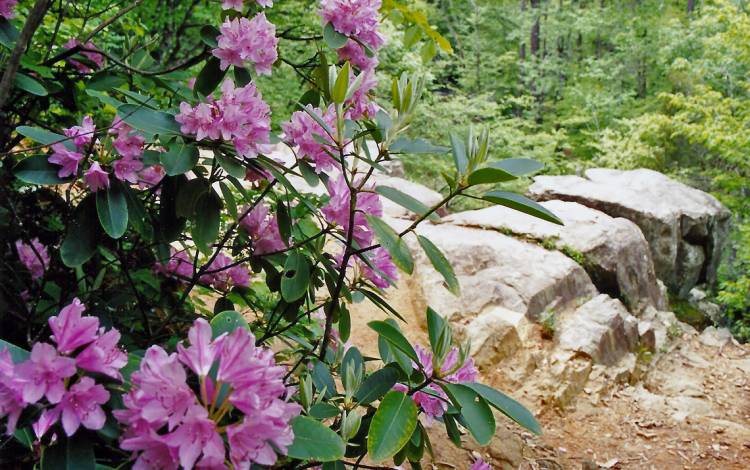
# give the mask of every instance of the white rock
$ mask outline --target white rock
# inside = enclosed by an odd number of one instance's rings
[[[500,307],[496,307],[479,315],[466,326],[464,335],[471,345],[471,353],[477,365],[482,368],[495,366],[498,362],[514,354],[521,346],[522,329],[526,320],[523,314]]]

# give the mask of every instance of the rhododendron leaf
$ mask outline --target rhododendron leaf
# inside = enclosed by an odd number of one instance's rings
[[[420,245],[429,259],[433,267],[442,275],[448,289],[452,293],[457,297],[460,293],[460,286],[457,278],[450,263],[438,247],[427,238],[418,234],[418,240]]]
[[[440,383],[440,385],[447,394],[455,406],[460,409],[460,420],[480,445],[487,445],[494,434],[495,430],[495,421],[491,410],[487,402],[472,389],[467,386],[462,384]]]
[[[176,240],[182,233],[185,227],[186,219],[178,216],[177,211],[177,203],[178,189],[187,184],[187,179],[183,174],[175,177],[165,177],[162,181],[161,187],[159,219],[156,225],[160,240],[164,242],[170,242]]]
[[[212,48],[218,47],[218,42],[217,38],[221,33],[217,28],[212,25],[204,25],[200,31],[201,40],[207,45]]]
[[[25,74],[17,73],[15,77],[15,83],[16,87],[29,93],[38,96],[47,96],[49,93],[43,84],[39,81]]]
[[[129,217],[128,215],[128,220],[134,230],[146,238],[150,240],[153,236],[152,226],[148,222],[150,221],[149,216],[142,201],[137,196],[131,188],[127,186],[123,188],[127,202]]]
[[[279,199],[276,206],[276,210],[277,222],[279,230],[280,235],[282,240],[287,240],[291,237],[292,227],[292,221],[289,212],[288,208],[283,200]]]
[[[560,225],[564,225],[560,219],[543,206],[519,194],[505,191],[491,191],[482,196],[482,199],[500,205],[514,209],[547,221]]]
[[[136,129],[145,131],[152,134],[170,135],[171,134],[180,134],[180,127],[173,115],[158,111],[146,108],[140,105],[130,104],[124,104],[118,108],[117,113],[124,122]]]
[[[323,36],[326,43],[331,49],[339,49],[345,45],[349,39],[348,37],[340,33],[334,29],[333,25],[329,22],[324,26],[323,31]]]
[[[351,69],[348,61],[338,71],[333,88],[330,93],[332,99],[334,103],[341,104],[347,99],[347,92],[349,88],[349,81]],[[330,67],[335,69],[335,65]]]
[[[230,333],[239,328],[243,328],[250,331],[250,328],[248,322],[242,314],[236,311],[230,310],[219,313],[210,320],[213,337],[215,338],[225,333]]]
[[[328,367],[323,361],[316,361],[311,374],[314,384],[318,392],[322,393],[325,398],[332,398],[337,392],[336,385]]]
[[[388,366],[376,371],[364,380],[354,395],[355,400],[362,405],[366,405],[381,398],[386,393],[391,390],[398,380],[399,376],[398,370],[391,366]]]
[[[12,49],[16,40],[18,36],[18,30],[4,17],[0,16],[0,44],[8,48],[8,49]]]
[[[466,171],[468,167],[468,158],[465,144],[460,136],[454,133],[451,133],[450,140],[451,140],[452,152],[454,163],[459,175],[463,175]]]
[[[31,427],[18,428],[13,434],[13,437],[20,443],[24,446],[33,451],[33,445],[36,439]]]
[[[544,167],[543,163],[532,159],[522,158],[509,158],[497,161],[491,162],[487,166],[501,169],[517,177],[527,175],[538,171]]]
[[[62,178],[58,176],[60,166],[49,163],[47,155],[36,155],[24,159],[17,163],[13,169],[14,175],[19,179],[24,182],[32,184],[60,184],[70,182],[73,178]]]
[[[390,391],[385,396],[381,402],[371,422],[367,442],[368,455],[375,463],[380,462],[393,456],[408,442],[417,425],[417,408],[411,397],[402,392]]]
[[[377,186],[376,192],[397,204],[411,211],[420,216],[422,216],[428,212],[429,208],[420,201],[409,195],[397,189],[386,186]],[[440,218],[436,213],[432,212],[428,217],[431,221],[438,221]]]
[[[87,437],[84,432],[79,432],[71,437],[59,436],[59,440],[54,444],[44,448],[41,460],[41,470],[95,470],[96,466],[95,455],[93,449],[93,440]]]
[[[90,79],[86,85],[88,89],[99,91],[106,91],[123,85],[128,82],[127,78],[121,74],[110,72],[99,72]]]
[[[128,223],[128,209],[127,200],[121,183],[113,181],[108,188],[100,190],[96,192],[96,202],[98,217],[102,227],[107,234],[114,239],[118,239],[125,233]]]
[[[234,195],[229,187],[223,180],[220,184],[220,188],[222,193],[223,199],[227,208],[228,213],[233,219],[237,219],[238,215],[237,207]]]
[[[370,215],[365,215],[368,221],[381,245],[389,254],[396,265],[403,271],[409,274],[413,272],[414,263],[410,252],[406,244],[390,226],[380,218]]]
[[[242,67],[234,66],[233,68],[236,85],[239,87],[243,87],[252,82],[252,77],[250,73],[246,68]]]
[[[299,102],[298,110],[305,106],[309,104],[314,107],[320,107],[320,94],[316,89],[312,89],[307,91],[300,97]]]
[[[236,178],[243,179],[246,174],[246,170],[243,165],[232,158],[223,154],[217,153],[215,157],[220,166],[231,176]]]
[[[326,403],[317,403],[311,406],[308,414],[312,417],[318,419],[323,419],[332,418],[338,416],[340,412],[339,408],[333,405]]]
[[[195,211],[197,202],[200,197],[207,193],[210,188],[207,179],[199,177],[194,179],[189,180],[184,184],[179,187],[176,200],[176,214],[181,217],[191,217]]]
[[[380,296],[374,292],[364,289],[360,289],[360,293],[366,297],[374,304],[379,308],[385,312],[391,314],[395,316],[399,319],[405,322],[406,321],[402,315],[397,311]]]
[[[445,319],[431,308],[428,306],[426,315],[428,334],[431,349],[436,357],[441,358],[445,340],[451,338],[450,329]]]
[[[392,346],[404,353],[413,361],[418,363],[418,358],[414,349],[398,328],[385,321],[370,321],[367,325],[382,337]]]
[[[341,341],[346,342],[348,341],[351,333],[351,316],[348,308],[340,303],[339,308],[339,315],[338,326],[339,334]]]
[[[123,382],[126,389],[130,388],[132,374],[136,371],[139,370],[143,357],[130,351],[128,354],[128,362],[120,371],[123,377]]]
[[[309,284],[310,272],[310,264],[306,257],[302,254],[295,251],[287,257],[281,279],[281,293],[283,298],[288,302],[292,302],[302,297],[307,290]]]
[[[294,436],[294,440],[287,450],[287,455],[292,458],[297,459],[307,460],[311,459],[319,462],[326,462],[335,461],[343,458],[346,449],[346,445],[339,435],[328,427],[316,420],[309,417],[299,416],[292,420],[292,429]]]
[[[195,243],[203,252],[208,252],[211,246],[218,236],[220,224],[221,216],[222,203],[219,197],[213,190],[209,190],[198,198],[196,203],[191,232]]]
[[[341,461],[337,461],[333,462],[327,462],[323,463],[322,468],[322,470],[346,470],[346,465]]]
[[[20,126],[16,128],[16,132],[29,138],[41,144],[50,145],[61,141],[69,150],[75,150],[76,148],[74,143],[69,139],[66,136],[48,131],[40,128],[27,126]]]
[[[515,180],[517,177],[502,169],[490,167],[485,167],[474,171],[469,176],[468,181],[469,185],[488,184],[493,184]]]
[[[346,350],[339,372],[343,384],[346,390],[348,391],[358,387],[362,380],[365,370],[364,360],[358,348],[352,346]],[[347,376],[346,371],[348,369],[352,372]],[[353,379],[353,383],[349,381]]]
[[[206,62],[203,68],[199,73],[196,79],[193,90],[195,94],[199,93],[205,96],[209,96],[214,91],[224,78],[226,71],[220,68],[220,61],[218,58],[211,56]]]
[[[195,146],[182,142],[177,142],[169,146],[169,151],[160,154],[159,160],[165,171],[168,176],[174,176],[182,174],[193,169],[199,160],[199,150]]]
[[[74,267],[79,266],[90,259],[96,251],[98,237],[100,233],[96,205],[95,194],[89,194],[77,207],[73,219],[69,222],[68,231],[60,249],[60,253],[63,263],[69,267]]]
[[[459,430],[455,420],[454,415],[448,414],[444,414],[443,419],[446,429],[448,436],[455,445],[460,448],[462,446],[461,439],[461,433]]]
[[[468,383],[463,384],[476,392],[492,406],[523,427],[540,436],[542,432],[541,426],[530,411],[518,402],[501,392],[481,383]]]
[[[9,351],[12,361],[17,364],[24,361],[28,359],[30,355],[30,352],[15,345],[4,340],[0,339],[0,352],[1,352],[7,349]]]

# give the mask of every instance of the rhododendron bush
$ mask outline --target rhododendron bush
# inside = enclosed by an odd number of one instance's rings
[[[427,142],[410,125],[420,108],[423,79],[405,74],[378,88],[378,52],[387,40],[381,24],[389,20],[397,33],[418,31],[427,49],[446,46],[446,41],[405,3],[377,0],[324,0],[310,4],[308,26],[287,27],[283,1],[215,1],[213,21],[200,27],[199,45],[182,59],[159,68],[160,40],[134,43],[122,25],[140,2],[87,14],[41,0],[34,2],[0,2],[3,71],[0,92],[2,151],[1,183],[0,390],[0,466],[58,468],[329,468],[418,465],[432,453],[429,428],[442,425],[456,446],[464,433],[486,446],[494,434],[496,416],[504,415],[536,433],[540,429],[531,414],[511,398],[481,383],[467,346],[457,343],[437,304],[425,312],[430,344],[412,345],[399,330],[405,320],[387,301],[387,291],[415,268],[412,249],[421,249],[455,295],[461,287],[440,248],[414,231],[423,220],[439,220],[438,210],[457,198],[474,198],[510,207],[557,223],[558,218],[530,200],[494,186],[540,170],[540,165],[527,159],[486,160],[493,149],[486,132],[454,134],[446,147]],[[432,208],[393,188],[378,187],[373,177],[387,161],[427,153],[444,154],[455,162],[454,172],[445,175],[445,199]],[[377,333],[379,357],[363,357],[348,306],[365,300],[381,308],[391,318],[367,323]],[[283,68],[292,70],[304,89],[290,112],[270,106],[263,85]],[[383,196],[413,212],[411,224],[397,233],[383,217]],[[283,56],[287,42],[304,58],[300,61]],[[279,147],[287,147],[292,161],[275,159]],[[489,468],[481,459],[471,468]],[[69,14],[76,29],[62,21]]]

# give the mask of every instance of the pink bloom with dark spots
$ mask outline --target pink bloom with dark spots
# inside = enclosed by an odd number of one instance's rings
[[[20,240],[16,241],[15,245],[21,262],[31,274],[33,280],[41,279],[48,268],[50,264],[50,258],[46,246],[42,245],[38,238],[31,239],[31,245],[27,244]]]
[[[221,345],[221,341],[213,341],[211,327],[207,321],[201,318],[196,320],[188,332],[188,338],[191,346],[186,347],[181,344],[177,344],[178,356],[179,360],[200,377],[205,377],[210,370]]]
[[[78,172],[78,166],[80,162],[85,156],[81,153],[70,150],[62,143],[59,143],[52,145],[53,153],[48,159],[48,162],[61,166],[58,175],[61,179],[69,176],[74,175]]]
[[[32,348],[30,359],[17,366],[17,376],[22,385],[22,392],[23,400],[27,403],[35,403],[45,396],[51,404],[59,403],[65,392],[64,379],[73,376],[76,372],[75,361],[70,358],[60,356],[52,345],[45,343],[36,343]]]
[[[109,174],[101,168],[98,162],[93,162],[89,168],[84,174],[84,181],[92,192],[96,192],[101,189],[105,189],[109,187]]]
[[[188,470],[193,468],[197,462],[199,467],[207,467],[211,468],[220,466],[224,469],[225,452],[223,440],[216,430],[216,424],[208,418],[208,412],[202,407],[193,405],[188,412],[182,424],[171,433],[164,437],[164,442],[171,447],[177,449],[181,466]]]
[[[138,174],[144,167],[142,161],[134,158],[121,158],[112,164],[114,171],[115,177],[121,181],[136,184],[138,183]]]
[[[52,316],[48,321],[50,327],[53,333],[52,338],[57,345],[57,350],[63,354],[69,354],[78,348],[86,345],[94,341],[97,337],[97,331],[99,326],[99,322],[98,318],[90,316],[81,316],[86,308],[77,297],[72,302],[61,310],[57,316]]]
[[[144,169],[140,172],[138,176],[139,178],[138,185],[140,189],[144,189],[153,187],[157,185],[165,176],[165,172],[164,168],[160,165],[153,165]]]
[[[110,395],[101,384],[96,384],[91,377],[83,377],[77,382],[71,386],[55,409],[60,413],[63,428],[67,436],[72,436],[81,425],[90,430],[99,430],[105,425],[106,415],[101,406],[109,400]]]
[[[64,130],[64,134],[68,137],[72,137],[75,145],[80,148],[90,144],[93,139],[96,128],[94,124],[93,119],[89,116],[84,116],[81,126],[74,126]]]
[[[119,331],[115,329],[111,329],[105,332],[103,328],[99,330],[99,335],[95,341],[90,344],[76,356],[76,365],[80,368],[87,371],[100,373],[119,380],[123,380],[120,371],[127,363],[128,359],[127,354],[117,346],[121,336]]]

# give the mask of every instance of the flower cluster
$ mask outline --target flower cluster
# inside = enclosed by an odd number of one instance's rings
[[[14,9],[17,3],[17,0],[0,0],[0,16],[1,16],[7,19],[12,19],[15,15]]]
[[[426,378],[435,377],[450,383],[459,383],[472,382],[477,379],[478,373],[472,358],[467,358],[464,363],[459,365],[459,350],[455,346],[450,350],[437,371],[434,370],[434,358],[432,352],[415,344],[414,348]],[[434,382],[427,386],[431,393],[426,393],[422,391],[418,391],[412,395],[412,399],[425,413],[429,419],[442,416],[447,409],[448,398],[444,391]],[[398,383],[394,388],[406,392],[407,387]]]
[[[330,23],[336,31],[350,38],[344,46],[337,50],[340,59],[349,61],[362,70],[372,70],[379,64],[373,53],[384,44],[384,37],[378,32],[379,20],[379,10],[381,6],[381,0],[320,0],[321,7],[319,13],[324,23]],[[368,52],[363,45],[370,49]]]
[[[370,98],[368,94],[375,89],[377,85],[377,81],[374,70],[367,70],[360,73],[365,74],[364,78],[360,85],[347,102],[347,117],[355,120],[364,117],[373,118],[378,111],[378,107]],[[351,81],[355,79],[353,77]]]
[[[227,10],[232,9],[241,13],[243,9],[243,0],[222,0],[222,9]],[[263,7],[273,7],[273,0],[255,0],[257,4]]]
[[[195,134],[198,141],[205,138],[231,140],[239,154],[247,158],[253,158],[264,151],[264,146],[270,142],[271,110],[267,103],[263,101],[261,94],[252,83],[237,89],[231,80],[225,80],[221,86],[222,96],[216,101],[210,96],[207,103],[201,103],[194,107],[185,102],[180,104],[180,112],[175,119],[180,123],[182,132],[188,134]]]
[[[284,382],[284,368],[276,364],[271,350],[255,346],[255,338],[247,329],[239,328],[213,339],[210,325],[204,319],[197,319],[189,331],[189,346],[179,344],[177,353],[169,354],[159,346],[153,346],[147,350],[139,369],[131,376],[132,390],[122,398],[126,409],[115,411],[115,417],[126,426],[121,442],[121,448],[134,452],[137,458],[134,469],[175,469],[179,466],[186,469],[198,468],[226,469],[227,456],[235,469],[250,469],[252,464],[274,465],[278,453],[284,454],[294,438],[289,421],[301,411],[301,406],[287,401],[288,390]],[[189,377],[185,367],[195,375]]]
[[[97,70],[102,68],[104,65],[104,56],[100,53],[89,51],[88,50],[79,52],[81,56],[85,57],[88,60],[95,66]],[[62,46],[67,49],[71,49],[78,46],[79,47],[92,50],[97,50],[96,46],[90,41],[84,45],[75,38],[71,38]],[[72,58],[67,58],[68,62],[76,68],[80,73],[90,73],[93,71],[90,66]]]
[[[127,363],[127,354],[117,346],[121,335],[116,329],[104,330],[96,317],[82,315],[86,307],[77,298],[48,321],[55,346],[42,342],[33,345],[29,359],[14,365],[7,349],[0,353],[0,418],[8,416],[7,433],[13,433],[19,416],[24,408],[35,403],[44,408],[39,419],[32,427],[40,440],[54,424],[61,420],[65,435],[72,436],[81,426],[96,431],[104,426],[106,416],[101,406],[109,400],[110,393],[91,377],[83,374],[87,372],[101,374],[117,380],[123,380],[120,371]],[[41,403],[46,398],[46,404]]]
[[[330,197],[328,204],[322,208],[322,212],[328,221],[341,227],[345,233],[349,230],[351,212],[354,216],[352,223],[352,237],[360,249],[366,247],[372,243],[374,235],[364,215],[382,216],[383,209],[380,197],[374,190],[373,186],[366,187],[357,193],[355,209],[351,211],[351,204],[350,189],[343,174],[334,179],[329,179],[327,186]],[[353,182],[353,186],[357,186],[358,182]]]
[[[252,241],[252,246],[254,254],[260,255],[278,251],[285,249],[287,245],[282,238],[279,229],[277,216],[271,216],[268,206],[261,204],[257,204],[252,210],[244,209],[243,214],[247,211],[247,215],[242,219],[240,224],[248,234]]]
[[[295,149],[298,158],[310,161],[313,165],[317,173],[328,172],[340,166],[330,153],[336,148],[332,137],[309,113],[314,113],[332,129],[336,129],[336,114],[333,104],[324,110],[307,105],[307,111],[297,111],[292,114],[290,121],[282,124],[283,138],[286,143]]]
[[[222,252],[218,254],[208,266],[198,280],[202,285],[211,286],[219,290],[226,291],[233,286],[249,287],[250,283],[250,272],[244,264],[236,264],[230,256]],[[161,274],[175,277],[183,281],[187,281],[193,277],[195,272],[195,264],[185,249],[176,253],[173,249],[172,255],[165,265],[157,262],[154,266],[155,271]]]
[[[364,254],[368,262],[357,260],[363,275],[376,286],[382,289],[389,288],[391,279],[393,281],[398,280],[398,271],[389,254],[383,247],[378,248]]]
[[[257,74],[270,75],[272,66],[278,57],[277,49],[278,41],[275,35],[275,26],[267,20],[264,13],[260,13],[250,20],[244,17],[226,20],[220,27],[221,34],[218,38],[218,47],[212,51],[213,55],[220,59],[220,68],[225,71],[231,64],[238,67],[244,67],[246,63],[253,63]]]
[[[31,239],[31,244],[24,243],[22,240],[16,240],[15,245],[20,260],[30,273],[33,280],[37,280],[43,277],[44,273],[50,264],[50,257],[46,247],[40,242],[38,238]]]

